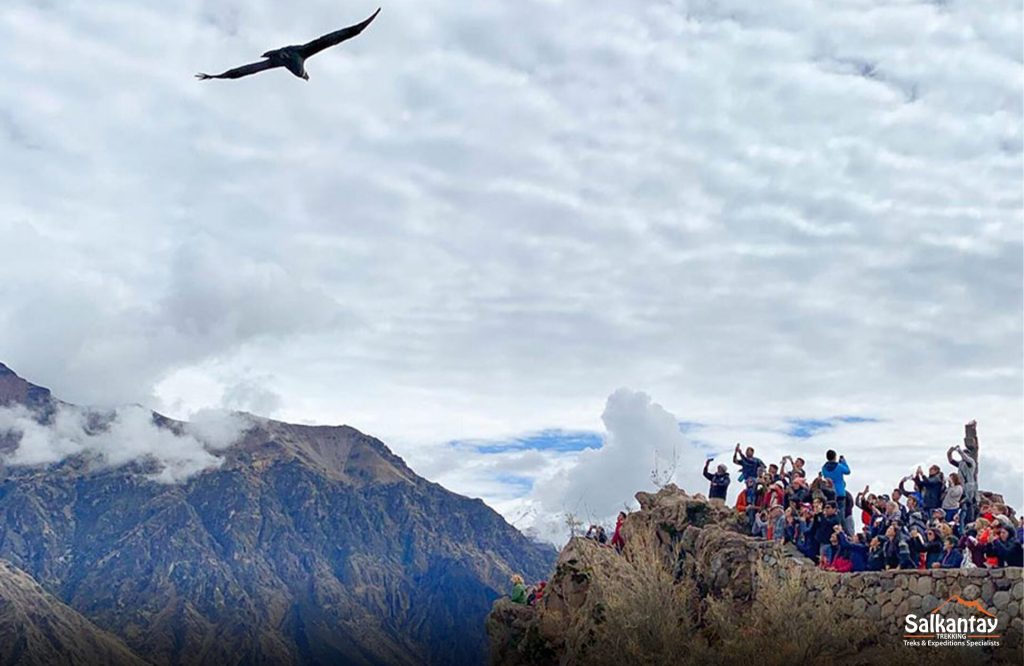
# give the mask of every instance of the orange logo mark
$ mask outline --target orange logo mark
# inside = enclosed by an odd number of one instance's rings
[[[944,602],[930,612],[932,615],[937,613],[951,603],[955,603],[979,612],[991,618],[995,618],[996,616],[983,607],[980,600],[970,601],[965,600],[958,595],[951,596]]]

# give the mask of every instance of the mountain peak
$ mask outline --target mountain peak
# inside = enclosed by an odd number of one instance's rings
[[[415,483],[418,478],[399,456],[395,455],[384,443],[349,426],[315,426],[291,424],[265,419],[254,419],[256,426],[248,430],[242,438],[226,451],[229,466],[243,466],[258,470],[271,463],[289,459],[294,460],[330,479],[357,485],[394,483],[398,482]]]
[[[49,389],[33,384],[23,379],[5,364],[0,363],[0,406],[9,406],[18,404],[34,408],[47,407],[52,404],[53,399]]]

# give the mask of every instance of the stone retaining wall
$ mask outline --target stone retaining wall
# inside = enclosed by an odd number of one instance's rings
[[[980,601],[982,607],[997,618],[999,631],[1009,640],[1020,643],[1024,634],[1022,611],[1024,607],[1024,568],[932,570],[902,570],[875,572],[841,573],[822,571],[806,560],[795,557],[789,552],[764,548],[763,543],[749,543],[756,559],[763,563],[766,571],[773,571],[785,576],[797,576],[811,599],[828,589],[842,616],[879,622],[879,628],[888,628],[893,636],[904,632],[904,618],[909,614],[925,616],[948,600],[955,600],[944,610],[945,614],[979,612],[956,603],[956,597],[968,602]],[[753,584],[756,596],[756,578]],[[883,622],[890,617],[893,622]]]

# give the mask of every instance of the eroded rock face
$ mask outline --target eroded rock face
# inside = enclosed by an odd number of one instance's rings
[[[615,605],[609,594],[659,580],[660,584],[688,586],[702,599],[731,599],[738,617],[758,599],[759,591],[769,583],[762,576],[799,586],[796,597],[807,609],[793,609],[793,616],[815,617],[815,609],[827,604],[838,626],[871,623],[860,663],[873,663],[870,650],[882,651],[900,643],[907,613],[926,614],[957,595],[968,601],[977,601],[998,620],[1008,650],[984,653],[982,662],[1019,663],[1024,623],[1020,617],[1024,592],[1021,569],[979,570],[898,571],[843,574],[822,571],[790,546],[745,537],[739,517],[731,509],[710,504],[701,496],[691,496],[672,486],[655,493],[637,493],[641,509],[627,517],[623,530],[627,544],[622,555],[592,541],[573,539],[563,550],[542,602],[534,608],[518,607],[513,621],[506,605],[496,605],[487,626],[492,639],[492,663],[507,666],[535,663],[564,665],[588,662],[569,637],[586,636],[588,629],[599,630],[602,609]],[[665,575],[653,577],[648,569],[654,562]],[[962,611],[951,606],[948,612]]]

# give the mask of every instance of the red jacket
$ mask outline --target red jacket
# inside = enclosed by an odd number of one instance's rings
[[[621,529],[624,521],[621,517],[617,519],[615,530],[611,542],[611,546],[624,546],[624,540],[621,534]]]

